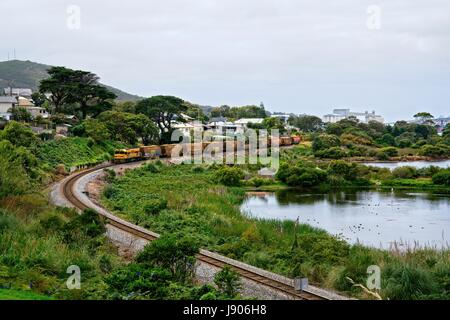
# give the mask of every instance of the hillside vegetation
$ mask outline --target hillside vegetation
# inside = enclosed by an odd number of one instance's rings
[[[11,86],[22,88],[29,88],[36,92],[40,81],[48,77],[47,71],[51,66],[30,61],[11,60],[0,62],[0,89]],[[103,85],[118,96],[117,100],[126,101],[136,101],[140,99],[140,97],[135,95],[130,94],[110,86]]]

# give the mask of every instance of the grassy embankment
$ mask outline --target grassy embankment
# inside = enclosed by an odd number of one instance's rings
[[[37,156],[43,163],[46,169],[51,170],[59,165],[63,165],[67,169],[78,166],[97,164],[111,159],[115,149],[124,146],[121,144],[108,141],[98,144],[94,143],[91,139],[78,137],[56,140],[52,140],[44,143],[39,147]]]
[[[12,295],[17,298],[31,299],[35,297],[64,299],[71,298],[82,299],[106,297],[105,286],[102,279],[108,275],[113,269],[122,264],[121,259],[116,254],[116,249],[108,243],[102,231],[96,231],[92,221],[83,221],[74,210],[53,208],[41,194],[29,194],[27,195],[6,197],[0,200],[0,288],[5,289],[0,294],[4,296]],[[71,275],[66,273],[67,268],[72,265],[78,265],[81,270],[81,290],[68,290],[66,284],[67,279]]]
[[[30,160],[29,156],[15,165],[26,164],[27,175],[19,170],[20,181],[15,182],[20,184],[21,190],[7,184],[2,178],[12,181],[11,171],[2,171],[0,179],[3,191],[0,203],[0,298],[9,299],[68,298],[101,298],[106,296],[103,278],[107,277],[112,268],[122,264],[116,254],[116,249],[110,246],[104,236],[90,233],[86,234],[81,231],[84,227],[75,211],[56,208],[48,203],[47,196],[40,190],[42,185],[50,181],[52,177],[61,172],[61,166],[67,171],[71,166],[90,164],[109,159],[114,143],[107,143],[96,145],[86,138],[68,138],[38,144],[33,148],[37,161]],[[68,290],[65,283],[69,275],[66,271],[69,265],[79,265],[82,273],[82,290]],[[1,159],[3,164],[4,158],[9,154],[4,154]],[[25,154],[23,148],[20,154]],[[32,164],[33,170],[28,169]]]
[[[188,165],[172,166],[150,164],[138,169],[127,172],[125,176],[116,179],[104,192],[104,203],[108,208],[132,221],[162,234],[191,235],[197,238],[204,246],[228,256],[262,268],[293,277],[298,276],[306,276],[313,282],[361,297],[366,297],[359,288],[353,287],[346,277],[351,277],[355,282],[365,284],[367,267],[371,265],[379,265],[382,270],[382,287],[381,294],[383,298],[400,299],[449,298],[450,292],[450,250],[436,251],[429,249],[401,252],[390,252],[351,245],[318,229],[302,224],[296,230],[294,221],[284,221],[258,220],[247,217],[240,212],[240,205],[245,195],[245,189],[241,187],[227,187],[215,183],[215,170]]]

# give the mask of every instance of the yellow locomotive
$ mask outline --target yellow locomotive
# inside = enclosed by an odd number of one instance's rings
[[[161,156],[161,147],[154,145],[150,146],[144,146],[136,148],[124,149],[119,149],[115,151],[114,156],[114,163],[121,163],[135,161],[140,160],[157,158]]]

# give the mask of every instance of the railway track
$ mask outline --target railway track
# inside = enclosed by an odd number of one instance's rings
[[[218,268],[222,268],[227,265],[239,274],[243,278],[247,279],[264,286],[283,293],[295,299],[304,300],[326,300],[331,299],[324,294],[320,294],[311,292],[305,290],[300,292],[294,289],[293,285],[286,283],[287,281],[276,280],[255,270],[251,267],[247,268],[236,263],[227,263],[222,259],[216,258],[214,253],[210,253],[205,250],[201,250],[197,257],[199,261]],[[61,190],[65,198],[76,208],[80,210],[84,210],[90,207],[77,197],[74,187],[78,180],[87,175],[96,171],[115,166],[114,164],[107,164],[78,172],[72,175],[63,182]],[[98,213],[104,217],[107,223],[121,230],[139,238],[149,241],[157,239],[158,235],[130,223],[126,222],[121,219],[110,214]]]

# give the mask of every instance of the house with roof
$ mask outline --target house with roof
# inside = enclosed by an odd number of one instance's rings
[[[262,124],[264,120],[263,118],[243,118],[234,122],[234,124],[244,129],[248,129],[248,125],[251,124]]]
[[[351,117],[356,118],[360,121],[364,123],[368,123],[371,121],[376,121],[384,124],[384,118],[381,116],[376,114],[375,111],[369,112],[368,111],[362,112],[354,112],[349,109],[333,109],[333,113],[324,115],[322,119],[324,123],[334,123],[344,119],[350,118]]]
[[[9,121],[11,120],[12,115],[11,110],[17,106],[18,102],[17,98],[12,96],[0,96],[0,118]]]
[[[47,118],[50,116],[49,115],[46,109],[41,107],[35,106],[33,102],[31,100],[24,97],[19,96],[17,99],[18,99],[18,105],[16,105],[20,108],[24,108],[25,109],[31,114],[32,118],[35,118],[39,116],[43,118]]]
[[[176,130],[178,130],[185,136],[189,137],[193,131],[199,132],[203,132],[204,130],[204,126],[200,121],[182,122],[173,121],[172,124],[172,128]]]

